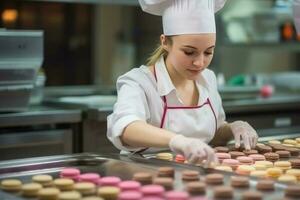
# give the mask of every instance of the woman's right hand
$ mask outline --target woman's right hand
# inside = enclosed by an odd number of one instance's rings
[[[184,156],[189,162],[194,163],[200,163],[205,160],[207,160],[206,161],[205,165],[208,166],[212,163],[218,163],[218,160],[213,149],[208,145],[199,139],[195,138],[189,138],[182,135],[176,135],[171,138],[171,139],[169,143],[169,146],[172,151],[178,154],[184,155]]]

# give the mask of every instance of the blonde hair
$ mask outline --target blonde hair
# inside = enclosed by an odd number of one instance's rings
[[[159,44],[157,48],[152,52],[150,56],[147,60],[146,66],[147,64],[147,66],[151,66],[153,65],[158,61],[161,56],[165,57],[164,58],[168,55],[168,51],[167,51],[163,48],[161,44]],[[170,36],[166,36],[166,40],[167,44],[173,45],[172,44],[172,37]]]

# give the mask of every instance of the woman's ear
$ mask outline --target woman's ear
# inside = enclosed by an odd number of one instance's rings
[[[160,37],[161,45],[164,50],[168,51],[169,49],[169,47],[167,43],[167,39],[165,35],[162,34]]]

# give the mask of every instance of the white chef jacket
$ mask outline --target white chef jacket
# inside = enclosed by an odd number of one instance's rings
[[[143,65],[138,68],[135,68],[118,78],[116,86],[117,86],[118,98],[112,114],[107,117],[107,135],[109,139],[118,149],[126,151],[137,151],[144,148],[134,148],[123,145],[120,139],[124,129],[131,123],[135,121],[143,121],[154,126],[159,127],[162,119],[164,104],[162,97],[165,96],[169,106],[184,106],[173,84],[167,71],[163,56],[155,63],[156,79],[154,75],[147,66]],[[199,76],[196,81],[196,85],[199,91],[199,96],[198,105],[203,104],[208,98],[211,104],[212,110],[209,105],[205,105],[198,109],[183,109],[169,110],[166,114],[165,121],[163,127],[177,134],[181,134],[190,137],[198,138],[207,143],[212,139],[217,129],[225,123],[225,114],[222,105],[221,99],[217,89],[216,77],[213,71],[205,69]],[[163,149],[150,148],[146,151],[151,152]]]

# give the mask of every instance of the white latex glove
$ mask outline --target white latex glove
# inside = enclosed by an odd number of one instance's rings
[[[169,143],[169,146],[172,151],[178,154],[184,155],[184,156],[189,162],[194,163],[198,163],[203,161],[206,160],[205,165],[206,166],[207,166],[214,162],[214,163],[218,163],[218,160],[213,149],[208,145],[200,140],[201,139],[193,138],[189,138],[182,135],[177,135],[173,137],[172,137]]]
[[[258,136],[256,132],[247,122],[241,121],[236,121],[232,123],[229,123],[229,125],[234,136],[235,143],[235,147],[238,148],[240,147],[241,143],[241,138],[244,145],[245,149],[249,150],[252,148],[254,148],[257,142],[258,138]]]

